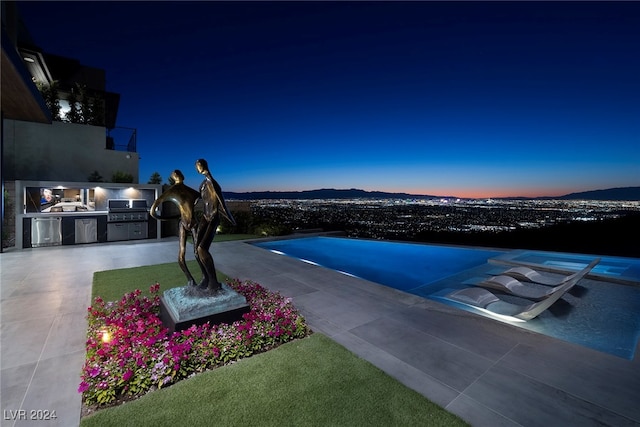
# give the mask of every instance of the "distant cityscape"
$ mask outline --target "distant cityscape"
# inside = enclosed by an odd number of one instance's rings
[[[441,231],[464,232],[476,231],[487,232],[512,231],[521,228],[530,229],[577,221],[596,221],[619,218],[631,211],[640,212],[640,202],[529,200],[451,200],[447,199],[435,200],[287,200],[259,200],[254,202],[253,213],[260,218],[271,219],[295,229],[324,227],[334,229],[338,226],[352,236],[374,238],[406,238],[413,239],[423,232]]]
[[[640,201],[627,201],[515,199],[407,199],[266,199],[230,202],[240,214],[241,222],[250,221],[256,234],[275,235],[318,230],[343,232],[350,237],[393,240],[448,243],[494,247],[513,247],[576,252],[609,254],[640,257],[640,247],[631,236],[640,221]]]

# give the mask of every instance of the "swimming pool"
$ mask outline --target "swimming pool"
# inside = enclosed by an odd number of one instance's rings
[[[411,292],[464,270],[486,263],[488,259],[505,253],[500,251],[480,250],[446,246],[430,245],[329,237],[311,237],[304,238],[256,243],[255,245],[272,251],[368,280],[407,292]]]
[[[465,281],[487,274],[498,274],[514,263],[561,268],[568,271],[581,269],[592,260],[595,256],[534,251],[503,251],[420,244],[328,237],[310,237],[253,243],[262,248],[413,294],[477,314],[485,315],[470,307],[465,307],[446,298],[448,292],[470,286]],[[516,323],[505,321],[519,327],[631,360],[634,356],[640,332],[640,259],[603,257],[594,271],[599,281],[582,281],[541,315],[526,322]],[[618,279],[639,284],[634,286],[616,283]]]

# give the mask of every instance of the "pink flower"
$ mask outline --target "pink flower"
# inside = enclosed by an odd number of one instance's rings
[[[269,346],[307,335],[303,321],[289,300],[254,283],[233,280],[230,286],[246,297],[250,305],[250,312],[245,314],[241,320],[228,324],[193,326],[186,330],[169,334],[159,318],[159,283],[150,287],[153,298],[144,297],[139,290],[127,294],[118,302],[105,302],[98,298],[90,309],[88,316],[91,337],[106,326],[114,330],[112,341],[107,345],[92,338],[86,341],[87,357],[83,370],[82,381],[78,388],[87,402],[95,402],[98,391],[109,389],[118,394],[130,395],[146,391],[136,387],[132,389],[127,383],[135,375],[150,378],[163,384],[180,380],[195,372],[200,372],[238,358],[262,351]]]

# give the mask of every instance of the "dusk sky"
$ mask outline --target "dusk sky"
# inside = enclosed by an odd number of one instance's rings
[[[213,175],[225,191],[304,190],[323,188],[348,188],[464,197],[551,196],[580,191],[640,185],[640,2],[223,2],[20,2],[20,12],[35,41],[46,52],[78,59],[85,65],[106,69],[108,90],[121,94],[117,125],[137,128],[141,184],[157,170],[165,183],[173,169],[182,169],[188,185],[197,187],[202,179],[193,168],[196,158],[207,158]]]

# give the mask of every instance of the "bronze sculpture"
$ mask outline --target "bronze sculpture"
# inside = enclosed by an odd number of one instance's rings
[[[199,286],[200,289],[214,291],[221,289],[221,285],[217,280],[214,263],[213,259],[209,251],[210,246],[220,223],[220,216],[221,214],[234,225],[236,225],[235,220],[225,203],[220,185],[214,180],[209,170],[206,160],[202,159],[198,159],[195,164],[196,170],[205,177],[200,186],[200,197],[203,202],[204,211],[197,228],[197,235],[194,241],[194,249],[196,253],[196,257],[203,273],[203,278]]]
[[[175,183],[155,200],[150,210],[150,215],[159,220],[167,220],[180,218],[179,227],[179,247],[178,262],[181,269],[187,277],[188,285],[195,286],[195,281],[186,264],[185,257],[187,233],[191,233],[195,243],[197,221],[195,217],[195,205],[200,197],[200,193],[184,184],[184,176],[180,170],[173,170],[171,177]],[[159,216],[156,211],[164,201],[171,201],[179,207],[180,214],[171,216]]]
[[[153,203],[150,213],[155,219],[162,220],[180,218],[179,233],[179,251],[178,260],[180,267],[188,279],[188,289],[197,290],[201,293],[212,293],[222,289],[222,285],[217,280],[214,262],[209,249],[220,223],[220,215],[222,215],[235,225],[235,221],[224,200],[220,186],[211,175],[206,160],[198,159],[195,165],[197,171],[206,177],[200,187],[200,193],[184,184],[184,176],[179,170],[175,170],[171,176],[176,182]],[[187,267],[185,260],[185,252],[187,237],[187,233],[192,233],[195,257],[202,272],[203,278],[197,286],[193,277]],[[168,216],[159,216],[156,211],[163,201],[171,201],[179,207],[180,215]],[[195,207],[200,199],[203,204],[203,212],[198,221],[195,212]]]

